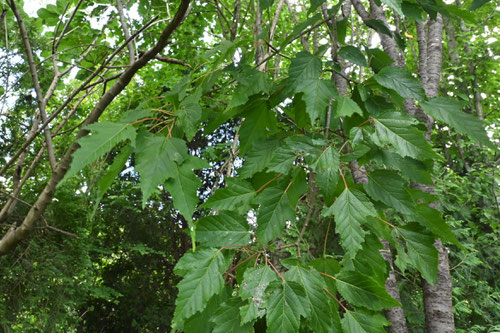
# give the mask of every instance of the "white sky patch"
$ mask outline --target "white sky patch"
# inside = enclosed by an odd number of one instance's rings
[[[39,9],[44,8],[49,4],[53,4],[54,5],[56,4],[56,0],[29,0],[25,2],[24,7],[25,12],[31,17],[38,17],[37,12]]]

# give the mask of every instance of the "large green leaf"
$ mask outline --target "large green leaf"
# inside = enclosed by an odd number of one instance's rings
[[[439,158],[439,156],[434,152],[421,131],[412,126],[416,122],[412,119],[409,116],[394,112],[386,113],[374,119],[375,129],[372,139],[376,144],[382,147],[386,144],[391,144],[397,153],[403,157],[409,156],[413,158],[422,160]]]
[[[130,140],[132,146],[135,146],[136,132],[134,127],[127,123],[99,122],[84,127],[92,133],[77,140],[80,146],[73,154],[73,159],[69,170],[62,181],[64,181],[76,175],[81,170],[88,165],[96,161],[101,156],[108,152],[119,143],[126,140]]]
[[[169,191],[172,196],[175,208],[180,211],[183,216],[189,221],[191,221],[194,212],[199,200],[197,194],[197,189],[201,186],[201,182],[193,171],[193,170],[198,169],[205,168],[209,166],[207,162],[196,157],[189,155],[187,160],[179,166],[175,164],[173,169],[170,173],[170,177],[164,184],[165,188]]]
[[[201,108],[198,102],[185,101],[180,105],[179,109],[175,110],[175,113],[179,120],[178,123],[183,130],[185,134],[188,141],[191,141],[194,137],[199,128],[198,124],[201,118],[202,112]]]
[[[237,297],[233,297],[229,299],[218,308],[215,313],[211,320],[215,325],[213,333],[254,333],[253,324],[249,323],[240,326],[241,321],[239,309],[242,304],[242,300]]]
[[[226,178],[226,188],[219,189],[199,208],[210,208],[214,210],[224,210],[235,211],[243,214],[249,209],[249,205],[253,198],[255,197],[256,193],[252,186],[248,182],[235,178]]]
[[[257,94],[261,92],[268,93],[271,85],[267,81],[267,77],[265,73],[261,71],[251,68],[246,67],[240,72],[233,72],[233,74],[237,80],[238,84],[236,89],[233,94],[232,99],[227,108],[232,108],[241,105],[245,104],[248,100],[250,96]]]
[[[419,81],[412,76],[410,72],[403,68],[391,66],[388,66],[379,71],[374,77],[377,82],[384,87],[391,89],[395,91],[401,96],[405,98],[412,98],[416,99],[421,100],[425,98],[425,92],[422,86]]]
[[[420,226],[415,223],[410,223],[404,226],[400,227],[394,230],[406,241],[407,253],[408,257],[413,266],[419,270],[424,278],[431,284],[435,283],[437,279],[438,252],[434,246],[434,237]]]
[[[394,208],[403,214],[412,213],[415,205],[410,195],[407,190],[408,184],[395,172],[387,170],[377,170],[368,174],[368,183],[363,185],[366,191],[374,200],[380,201],[389,206]]]
[[[136,151],[136,164],[135,168],[142,178],[140,184],[143,195],[143,207],[151,195],[157,188],[161,184],[167,179],[175,176],[175,171],[178,167],[178,164],[183,163],[187,156],[187,148],[183,140],[176,138],[166,138],[162,136],[152,134],[148,132],[141,132],[138,137]]]
[[[369,216],[377,216],[377,213],[373,205],[367,197],[362,192],[346,188],[330,207],[323,211],[323,216],[329,216],[334,215],[336,224],[336,232],[340,234],[341,242],[343,247],[350,255],[354,255],[361,247],[361,243],[363,243],[366,232],[362,229],[361,225],[364,224]]]
[[[258,224],[256,234],[260,241],[265,244],[281,234],[285,226],[287,220],[294,221],[295,214],[290,204],[287,193],[280,189],[272,187],[273,188],[267,188],[256,198],[256,202],[260,204],[257,221]]]
[[[132,152],[132,149],[131,145],[127,145],[122,148],[120,152],[114,159],[112,164],[103,176],[99,179],[98,186],[99,191],[98,196],[98,200],[100,200],[109,187],[122,170],[126,163]]]
[[[356,271],[345,271],[345,270],[336,276],[336,282],[337,288],[340,293],[350,304],[366,308],[377,311],[402,305],[397,301],[390,296],[385,289],[384,280],[379,282],[368,276],[362,274]]]
[[[402,1],[400,0],[381,0],[382,2],[386,4],[391,8],[396,11],[396,12],[399,16],[403,16],[402,5]]]
[[[366,59],[362,52],[356,47],[350,45],[346,45],[341,48],[338,52],[339,56],[351,62],[360,66],[366,67],[367,65]]]
[[[197,222],[196,227],[197,240],[205,246],[214,247],[221,247],[229,245],[248,244],[250,240],[249,226],[244,215],[240,215],[232,213],[221,212],[217,215],[207,216],[202,218]]]
[[[431,174],[425,164],[419,161],[409,157],[401,157],[400,155],[393,153],[388,150],[382,150],[375,156],[379,161],[385,165],[390,168],[399,170],[405,178],[423,184],[433,184]]]
[[[351,99],[349,97],[339,96],[338,98],[337,107],[337,111],[335,115],[337,117],[349,117],[356,113],[362,116],[363,112],[356,102],[355,102]]]
[[[311,310],[311,314],[309,319],[310,325],[314,332],[319,332],[317,333],[325,332],[327,333],[331,331],[333,314],[330,307],[325,305],[328,303],[326,301],[328,296],[323,289],[326,285],[322,277],[317,271],[313,269],[310,271],[300,266],[293,266],[290,270],[285,273],[284,276],[287,281],[294,281],[301,285],[304,289],[308,305]]]
[[[382,315],[377,313],[371,314],[367,314],[359,312],[347,311],[346,312],[342,321],[342,327],[345,333],[385,333],[387,332],[384,326],[388,326],[392,324]]]
[[[271,333],[287,333],[298,332],[300,324],[300,316],[308,317],[311,310],[304,291],[300,285],[294,282],[277,282],[271,284],[272,293],[267,304],[267,314],[266,318],[267,326],[267,332]]]
[[[264,170],[269,163],[272,159],[274,155],[275,150],[279,147],[280,141],[275,139],[270,140],[259,140],[254,143],[252,149],[245,155],[244,160],[244,165],[237,171],[242,179],[248,178],[252,176],[256,173]]]
[[[182,324],[185,319],[204,309],[212,296],[221,292],[224,286],[224,280],[221,275],[228,269],[229,263],[218,249],[201,249],[193,253],[189,252],[184,257],[190,257],[185,259],[181,259],[176,266],[176,271],[185,273],[184,277],[178,285],[179,292],[176,301],[176,306],[173,321],[173,326],[176,327]],[[196,262],[196,266],[192,265]]]
[[[336,186],[338,181],[339,175],[338,169],[340,164],[339,158],[339,154],[334,146],[330,146],[323,150],[320,154],[316,161],[312,165],[313,169],[316,173],[315,181],[327,202],[331,203],[333,201],[332,194]]]
[[[321,60],[318,58],[307,52],[298,52],[296,57],[292,59],[291,64],[289,70],[289,78],[288,82],[292,89],[296,89],[301,86],[304,81],[312,79],[316,80],[320,77],[322,68]]]
[[[462,111],[465,104],[456,99],[444,97],[437,97],[427,101],[420,102],[422,109],[428,114],[436,119],[445,123],[453,128],[460,133],[469,136],[480,143],[492,148],[496,149],[495,145],[490,141],[486,133],[483,122],[477,117]]]
[[[247,110],[243,115],[245,119],[242,124],[239,131],[240,137],[240,152],[245,153],[252,147],[255,141],[265,138],[272,134],[277,127],[277,122],[273,111],[269,109],[266,101],[261,98],[252,98],[247,104],[245,109]]]
[[[312,123],[323,115],[324,116],[326,108],[329,104],[330,98],[336,98],[337,94],[333,81],[314,78],[312,79],[307,79],[300,82],[297,87],[296,91],[303,93],[302,99],[306,105],[306,111],[308,114]]]

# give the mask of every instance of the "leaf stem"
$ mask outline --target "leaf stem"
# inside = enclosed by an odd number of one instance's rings
[[[346,180],[342,171],[340,167],[339,169],[338,169],[342,178],[346,189],[348,189],[348,186]]]
[[[280,173],[278,174],[274,177],[259,188],[256,192],[257,193],[261,192],[264,189],[271,183],[275,180],[283,175],[284,174]]]
[[[342,307],[345,312],[349,311],[333,294],[327,289],[324,287],[323,286],[323,290],[325,290],[338,304]]]
[[[382,218],[378,217],[378,219],[389,226],[393,228],[396,228],[396,226],[392,224],[387,221],[383,220]]]
[[[359,126],[358,124],[358,127],[362,127],[364,125],[369,122],[372,122],[376,119],[372,118],[370,118],[360,124]]]
[[[286,281],[279,271],[276,268],[272,263],[272,262],[267,259],[267,256],[266,259],[266,263],[268,263],[281,279],[283,282],[287,282]]]
[[[331,223],[332,220],[330,219],[328,223],[326,234],[324,239],[323,250],[323,259],[326,255],[326,247],[329,233],[330,229]]]

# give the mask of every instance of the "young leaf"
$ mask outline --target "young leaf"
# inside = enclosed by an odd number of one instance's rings
[[[174,205],[188,221],[191,221],[193,214],[198,203],[197,189],[202,183],[192,170],[208,167],[208,163],[196,157],[189,155],[187,160],[180,165],[174,164],[173,170],[170,170],[170,177],[164,184],[165,188],[169,191],[173,199]]]
[[[267,188],[256,198],[256,202],[260,204],[257,222],[258,224],[256,234],[258,238],[263,244],[267,244],[271,240],[280,235],[284,228],[287,220],[293,221],[295,217],[295,213],[290,204],[287,193],[277,188]]]
[[[222,210],[235,211],[240,213],[244,213],[249,209],[249,205],[253,198],[255,197],[256,193],[252,186],[248,182],[235,178],[226,178],[226,188],[219,189],[199,208],[210,208],[214,210]]]
[[[203,245],[211,247],[221,247],[229,245],[246,244],[250,243],[250,237],[248,224],[244,216],[231,213],[220,212],[218,215],[207,216],[202,218],[197,222],[196,226],[197,240]]]
[[[289,70],[289,83],[292,89],[296,89],[301,86],[304,81],[311,79],[317,79],[320,77],[322,68],[321,60],[318,58],[307,52],[299,52],[296,57],[292,59],[291,64]]]
[[[130,140],[132,146],[135,146],[136,132],[135,128],[131,125],[127,123],[98,122],[86,126],[86,129],[90,131],[91,135],[84,136],[77,141],[81,147],[73,153],[73,158],[70,169],[66,174],[62,182],[76,175],[76,173],[95,161],[101,156],[108,152],[119,143],[126,140]]]
[[[408,185],[397,173],[387,170],[377,170],[368,174],[368,183],[363,185],[366,191],[374,200],[380,201],[404,214],[413,212],[415,204],[406,189]]]
[[[412,76],[406,69],[392,66],[389,66],[384,68],[377,73],[374,77],[377,82],[384,87],[391,89],[395,91],[401,96],[405,98],[413,98],[419,100],[425,99],[425,92],[422,86],[419,81]]]
[[[414,122],[414,120],[400,113],[390,112],[392,113],[386,113],[374,120],[375,127],[375,131],[372,136],[372,140],[378,145],[383,148],[385,144],[391,144],[399,155],[403,157],[408,156],[417,159],[425,160],[426,159],[435,159],[440,157],[432,149],[432,148],[426,140],[422,132],[411,126]]]
[[[300,266],[293,266],[290,270],[285,273],[284,276],[287,280],[296,282],[304,288],[305,294],[309,308],[311,308],[311,315],[309,319],[310,325],[314,332],[320,333],[323,332],[329,333],[333,324],[332,321],[333,315],[330,307],[326,305],[327,296],[323,289],[326,285],[320,274],[313,269],[310,271]]]
[[[140,184],[143,195],[143,207],[151,195],[157,188],[161,184],[169,177],[174,177],[174,171],[178,168],[178,164],[182,163],[188,155],[186,146],[183,140],[176,138],[166,138],[162,136],[154,135],[148,132],[141,132],[137,138],[136,156],[137,160],[135,168],[142,178]]]
[[[339,292],[350,304],[363,307],[377,311],[391,308],[397,306],[401,306],[398,301],[392,298],[387,292],[384,285],[385,280],[377,281],[372,278],[355,271],[345,271],[345,270],[336,276],[336,284]]]
[[[331,207],[327,208],[323,213],[324,216],[329,216],[334,215],[336,223],[336,231],[340,234],[342,246],[349,254],[354,255],[361,247],[361,243],[363,243],[366,232],[360,226],[364,224],[368,216],[377,216],[377,213],[373,205],[367,197],[363,193],[356,190],[351,190],[346,188],[340,196],[336,200]]]
[[[186,253],[184,257],[191,257],[185,260],[180,260],[176,267],[176,271],[188,272],[177,286],[179,291],[176,301],[176,306],[173,321],[173,326],[176,327],[181,324],[185,319],[204,309],[212,296],[221,292],[224,286],[224,282],[222,275],[228,267],[229,263],[218,249],[202,249],[195,252]],[[192,266],[194,261],[197,266]]]
[[[345,333],[386,333],[384,326],[388,326],[392,324],[384,317],[380,314],[366,314],[359,312],[347,311],[344,316],[342,320],[342,327]]]
[[[434,245],[434,237],[420,226],[414,222],[401,227],[397,227],[396,231],[406,242],[408,257],[412,264],[420,271],[422,275],[428,282],[432,284],[436,282],[437,278],[438,253]]]
[[[485,131],[483,121],[474,116],[462,111],[465,104],[456,99],[444,97],[437,97],[427,101],[420,102],[422,109],[428,114],[436,119],[445,123],[452,127],[460,133],[468,136],[480,143],[493,149],[496,149],[495,145],[490,141]]]
[[[279,333],[287,333],[298,332],[300,324],[300,316],[308,317],[311,310],[303,289],[300,285],[294,282],[279,282],[277,281],[271,285],[273,292],[269,299],[267,307],[267,314],[266,319],[268,332]]]

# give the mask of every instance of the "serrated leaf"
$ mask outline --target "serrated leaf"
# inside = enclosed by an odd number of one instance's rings
[[[346,261],[345,260],[344,267],[351,270],[355,270],[378,281],[385,281],[387,276],[387,265],[385,259],[381,256],[380,249],[384,247],[377,238],[377,236],[371,234],[366,237],[361,250],[356,255],[352,262]]]
[[[285,174],[289,172],[299,154],[305,155],[309,155],[315,153],[316,149],[314,143],[312,139],[306,136],[292,136],[285,139],[283,144],[278,148],[274,151],[273,156],[271,160],[268,165],[267,169],[274,172],[281,173]]]
[[[399,155],[390,152],[386,150],[382,150],[377,157],[380,158],[381,163],[385,165],[390,168],[399,170],[407,179],[423,184],[433,184],[432,178],[430,173],[426,167],[424,163],[409,157],[404,157],[404,158]]]
[[[385,67],[391,65],[394,61],[388,54],[381,50],[377,48],[373,48],[375,49],[369,49],[365,52],[367,52],[370,66],[374,71],[376,73],[377,73]]]
[[[265,314],[264,304],[267,299],[267,295],[265,292],[270,282],[277,280],[277,275],[267,266],[262,266],[254,268],[254,267],[245,270],[243,281],[241,284],[240,295],[243,299],[248,299],[251,303],[240,308],[240,313],[242,320],[242,324],[252,321]]]
[[[321,60],[309,53],[304,51],[297,53],[296,57],[291,60],[291,64],[289,68],[289,77],[288,81],[291,88],[296,89],[301,86],[303,81],[311,79],[316,80],[320,77],[322,68]]]
[[[268,83],[266,74],[264,72],[251,68],[246,67],[240,72],[234,73],[237,80],[238,84],[234,93],[231,101],[228,106],[228,108],[233,108],[245,104],[248,100],[250,96],[257,94],[261,92],[268,93],[270,89],[270,84]]]
[[[396,230],[402,237],[406,241],[407,253],[409,259],[415,268],[420,271],[422,275],[429,283],[434,284],[437,280],[438,253],[434,245],[434,237],[420,226],[415,223],[410,223],[404,226],[396,228]]]
[[[269,109],[265,100],[261,98],[252,98],[247,104],[245,109],[247,110],[243,115],[245,119],[242,124],[239,131],[240,137],[240,152],[245,153],[250,149],[257,140],[262,139],[272,134],[277,127],[277,122],[273,111]]]
[[[407,70],[399,67],[392,66],[388,66],[379,71],[374,77],[377,82],[384,87],[391,89],[395,91],[401,96],[405,98],[413,98],[419,100],[425,99],[425,92],[422,86],[419,81],[412,76]]]
[[[241,320],[240,315],[239,308],[242,304],[242,300],[236,297],[232,297],[222,304],[216,311],[213,317],[209,320],[215,324],[213,333],[249,333],[254,332],[253,328],[253,324],[249,323],[245,324],[241,326],[240,324]]]
[[[496,149],[495,145],[490,141],[485,130],[483,121],[477,117],[462,111],[465,104],[455,98],[437,97],[427,101],[422,101],[420,104],[423,110],[434,118],[445,123],[453,128],[460,133],[468,136],[480,143],[485,145],[493,149]]]
[[[143,207],[151,195],[157,188],[161,184],[167,179],[175,176],[175,171],[178,167],[178,164],[182,163],[187,157],[187,148],[183,140],[176,138],[166,138],[162,136],[154,135],[148,132],[141,132],[138,137],[136,151],[136,163],[135,168],[140,175],[140,184],[143,195]]]
[[[387,170],[377,170],[368,174],[368,183],[363,185],[366,191],[374,200],[378,200],[404,214],[412,213],[415,206],[415,204],[407,190],[408,185],[397,173]]]
[[[294,210],[300,198],[308,189],[307,178],[305,171],[299,167],[294,169],[290,182],[291,183],[288,187],[287,193],[291,207]]]
[[[74,176],[85,167],[94,162],[100,157],[111,150],[115,146],[119,143],[126,140],[130,140],[132,146],[135,146],[136,132],[135,128],[131,125],[127,123],[99,122],[84,127],[92,133],[77,140],[80,146],[73,154],[71,166],[69,170],[61,182]]]
[[[363,116],[363,112],[356,102],[349,98],[350,97],[338,96],[337,108],[335,116],[338,117],[349,117],[353,115],[355,113],[360,114],[358,115]]]
[[[177,286],[179,292],[176,301],[176,306],[174,314],[173,323],[174,327],[181,325],[183,321],[198,312],[203,310],[212,296],[221,292],[224,287],[224,280],[221,275],[227,270],[229,263],[218,249],[202,249],[193,253],[191,252],[184,255],[191,258],[184,260],[180,260],[176,267],[176,271],[187,272]],[[193,268],[193,262],[198,263]]]
[[[200,208],[210,208],[214,210],[224,210],[235,211],[241,213],[245,213],[249,208],[250,203],[256,194],[255,190],[248,182],[235,178],[226,178],[226,187],[217,190]]]
[[[256,234],[260,241],[265,244],[281,234],[285,226],[287,220],[293,221],[295,217],[295,213],[290,204],[287,193],[280,189],[276,188],[267,188],[256,198],[256,202],[260,204],[257,221],[258,224]]]
[[[312,124],[318,118],[325,114],[326,108],[329,104],[330,99],[337,96],[336,88],[331,80],[323,80],[315,78],[313,79],[307,79],[300,82],[297,87],[296,91],[303,93],[302,99],[306,105],[306,111],[308,114]]]
[[[132,148],[131,145],[127,145],[122,148],[120,152],[114,159],[112,165],[108,169],[104,175],[99,179],[98,186],[99,193],[98,194],[98,200],[100,200],[103,196],[116,177],[119,175],[132,152]]]
[[[363,53],[356,47],[350,45],[346,45],[341,48],[338,52],[339,56],[351,62],[360,66],[366,67],[367,65],[366,59]]]
[[[313,269],[310,271],[300,266],[294,266],[283,275],[287,281],[293,281],[299,284],[304,288],[305,296],[311,310],[311,314],[309,318],[310,327],[317,333],[326,332],[330,332],[332,325],[333,325],[332,320],[333,315],[330,307],[326,306],[327,296],[322,288],[327,286],[319,273]]]
[[[372,278],[355,271],[343,271],[336,276],[336,284],[339,292],[351,305],[360,306],[377,311],[394,307],[401,306],[401,304],[390,296],[385,289],[384,283],[385,281],[378,282]]]
[[[197,190],[202,184],[196,175],[192,170],[204,168],[209,166],[207,162],[196,157],[189,155],[186,161],[179,166],[175,164],[173,169],[170,173],[170,177],[164,184],[165,188],[169,191],[172,196],[175,208],[180,211],[183,216],[189,221],[191,221],[194,212],[199,200],[197,194]]]
[[[377,216],[377,213],[373,205],[367,197],[363,193],[356,190],[351,190],[346,188],[340,196],[334,202],[331,207],[327,208],[323,213],[324,216],[329,216],[334,215],[336,224],[336,232],[340,234],[342,246],[350,255],[354,255],[361,247],[366,233],[360,226],[366,222],[367,217],[372,216]]]
[[[408,156],[413,158],[422,160],[429,159],[435,159],[440,157],[432,149],[432,148],[426,140],[422,132],[411,126],[414,122],[413,120],[402,114],[394,112],[390,112],[382,115],[374,120],[375,130],[371,137],[375,144],[383,148],[385,144],[390,144],[400,156],[404,157]]]
[[[347,311],[344,316],[342,320],[342,327],[345,333],[386,333],[384,326],[392,325],[385,317],[378,313],[368,314],[361,313],[359,312]]]
[[[281,332],[286,333],[298,332],[300,324],[300,316],[307,317],[311,310],[307,301],[303,288],[298,284],[294,282],[276,282],[268,302],[266,319],[267,325],[267,332],[277,333]]]
[[[244,159],[244,163],[243,167],[238,170],[240,177],[244,179],[249,178],[256,173],[264,170],[264,169],[272,159],[275,151],[279,147],[280,141],[278,140],[259,140],[254,143],[253,148],[245,155]]]
[[[239,215],[232,213],[221,212],[217,215],[207,216],[202,218],[197,222],[196,227],[197,240],[203,245],[211,247],[221,247],[230,245],[247,244],[250,242],[250,238],[249,227],[244,215]]]
[[[463,248],[452,232],[449,225],[445,222],[441,216],[441,212],[428,206],[429,205],[423,204],[425,205],[418,205],[416,209],[409,215],[407,215],[408,220],[411,221],[417,222],[429,230],[441,239],[448,242],[455,244],[459,247]]]
[[[175,110],[175,114],[178,118],[178,124],[183,130],[185,134],[188,141],[192,140],[196,134],[198,130],[198,124],[201,118],[202,112],[201,108],[199,103],[189,102],[184,102],[180,105],[179,109]]]

